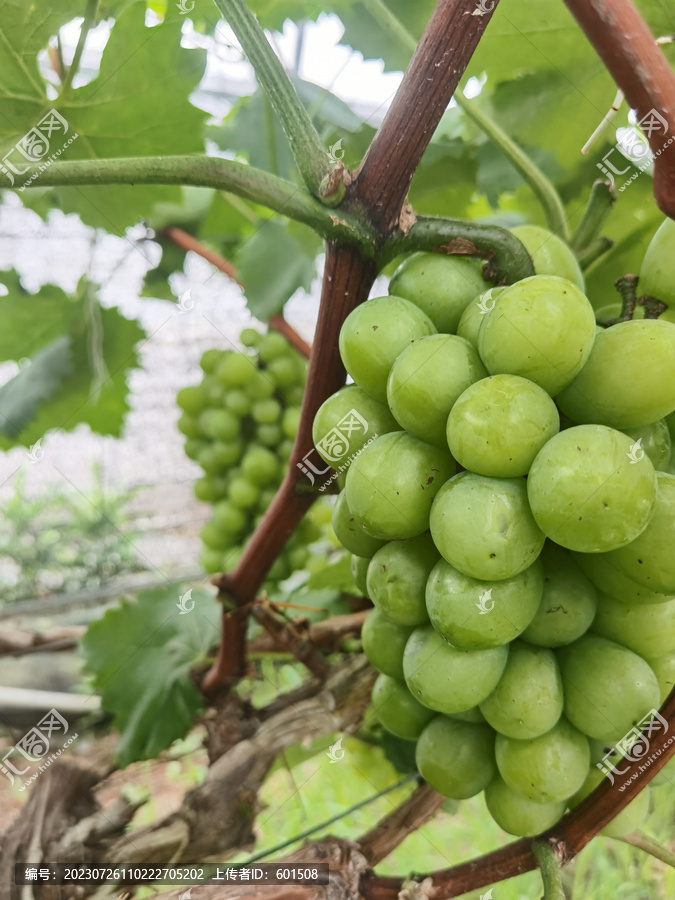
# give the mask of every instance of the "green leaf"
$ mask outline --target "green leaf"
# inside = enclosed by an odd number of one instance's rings
[[[37,293],[31,294],[23,288],[18,274],[13,270],[0,273],[0,281],[7,289],[7,294],[0,297],[0,321],[4,322],[0,333],[0,360],[19,360],[33,355],[68,330],[81,312],[78,296],[70,296],[54,285],[44,285]]]
[[[0,432],[15,438],[27,423],[34,417],[38,403],[49,399],[65,378],[71,374],[70,343],[67,336],[62,335],[31,357],[28,365],[23,366],[15,377],[0,388]]]
[[[328,588],[332,588],[339,591],[354,592],[355,588],[351,571],[351,558],[349,554],[343,554],[339,560],[329,565],[325,568],[311,575],[307,583],[307,587],[311,589]]]
[[[192,600],[195,606],[190,613],[181,614],[178,608],[179,588],[173,587],[141,592],[132,600],[124,600],[89,627],[81,642],[86,670],[93,675],[94,686],[100,693],[103,708],[114,715],[114,725],[120,732],[117,754],[120,766],[124,767],[137,760],[155,757],[175,740],[184,737],[203,708],[203,700],[190,677],[190,670],[218,640],[221,609],[211,593],[201,588],[193,588],[183,604],[188,608]]]
[[[236,261],[239,275],[244,285],[248,306],[254,316],[266,322],[272,315],[280,313],[289,297],[300,287],[308,291],[315,276],[315,257],[306,253],[277,221],[267,220],[258,230],[238,251]]]

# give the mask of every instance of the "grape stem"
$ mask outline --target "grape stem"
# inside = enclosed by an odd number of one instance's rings
[[[615,286],[621,297],[621,310],[619,316],[605,320],[598,320],[598,324],[604,327],[609,327],[612,325],[632,320],[636,306],[638,302],[636,292],[638,280],[638,276],[630,273],[615,280]]]
[[[60,100],[67,96],[70,91],[74,77],[77,74],[89,31],[95,25],[98,5],[98,0],[88,0],[85,12],[73,58],[71,64],[65,71],[65,77],[62,83],[59,96]],[[60,58],[61,78],[64,72],[62,54]]]
[[[611,250],[614,245],[614,241],[607,237],[602,236],[591,242],[585,249],[581,250],[577,253],[577,259],[580,266],[584,273],[588,273],[592,266],[606,255]]]
[[[637,301],[639,305],[643,306],[645,311],[644,315],[645,319],[656,319],[664,312],[668,309],[668,305],[656,298],[648,295],[640,296]]]
[[[175,226],[168,226],[159,231],[159,236],[167,239],[185,251],[192,251],[205,259],[238,284],[243,287],[243,283],[239,279],[236,267],[221,255],[207,247],[197,239],[182,229]]]
[[[562,879],[562,872],[559,859],[551,845],[547,843],[534,843],[533,850],[536,857],[541,875],[544,889],[543,900],[566,900]]]
[[[675,868],[675,853],[664,846],[648,835],[642,832],[636,832],[616,839],[640,849],[665,863],[671,867]]]
[[[578,257],[592,245],[598,237],[601,229],[607,217],[611,211],[617,199],[616,191],[612,183],[598,180],[593,184],[585,210],[570,242],[572,248]]]

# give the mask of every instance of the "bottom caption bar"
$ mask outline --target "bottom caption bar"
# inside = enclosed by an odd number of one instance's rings
[[[131,864],[121,864],[114,866],[77,866],[59,863],[41,864],[15,863],[15,884],[92,885],[112,884],[117,885],[140,885],[145,884],[176,885],[221,884],[228,883],[270,885],[293,884],[315,886],[327,885],[329,881],[329,865],[325,863],[291,866],[275,864],[260,864],[254,867],[242,867],[213,864],[194,864],[183,866],[147,866]]]

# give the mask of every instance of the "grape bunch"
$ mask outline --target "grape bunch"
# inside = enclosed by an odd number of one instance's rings
[[[341,358],[354,383],[331,396],[318,411],[312,432],[318,453],[341,473],[332,524],[337,537],[351,553],[354,581],[374,604],[361,632],[364,651],[379,674],[371,697],[375,715],[386,731],[416,744],[417,768],[440,794],[460,800],[483,792],[492,818],[508,833],[530,837],[548,828],[595,787],[620,754],[612,747],[670,694],[675,677],[675,477],[669,469],[675,414],[675,323],[649,318],[598,328],[577,261],[565,242],[543,229],[525,225],[515,231],[532,256],[536,274],[511,285],[487,290],[476,261],[418,252],[405,260],[391,279],[389,296],[367,300],[345,319],[339,338]],[[645,815],[650,797],[645,789],[604,831],[616,835],[631,832]],[[675,774],[673,762],[653,783],[662,783]]]
[[[264,336],[249,328],[242,332],[241,341],[251,352],[211,349],[202,354],[201,365],[204,375],[200,385],[182,388],[178,393],[177,402],[182,412],[177,428],[186,436],[185,454],[200,465],[205,474],[195,483],[194,492],[199,500],[213,505],[212,518],[200,531],[203,547],[200,561],[208,573],[233,570],[243,553],[243,546],[271,502],[284,475],[298,428],[306,375],[306,362],[281,334],[271,331]],[[274,562],[268,577],[271,582],[278,582],[306,564],[309,544],[321,535],[321,528],[311,511],[288,542],[283,554]]]

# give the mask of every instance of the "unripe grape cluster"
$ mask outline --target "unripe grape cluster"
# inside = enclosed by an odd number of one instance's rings
[[[200,561],[208,573],[233,570],[240,558],[246,541],[270,504],[284,475],[298,429],[306,375],[306,362],[281,334],[271,331],[265,336],[250,328],[242,332],[241,341],[249,352],[213,349],[206,351],[200,360],[204,375],[200,385],[182,388],[176,397],[182,413],[177,426],[185,436],[185,454],[200,465],[205,474],[195,482],[194,492],[199,500],[213,505],[212,518],[200,531],[203,547]],[[321,529],[311,512],[302,522],[271,569],[268,578],[277,583],[306,564],[309,552],[307,545],[321,536]]]
[[[611,748],[664,701],[675,681],[675,476],[669,471],[675,404],[675,323],[655,319],[625,322],[605,329],[597,327],[578,264],[567,244],[545,230],[528,226],[516,231],[533,259],[536,274],[509,286],[486,290],[478,262],[418,252],[403,262],[391,280],[389,296],[367,300],[347,317],[340,334],[340,354],[353,383],[328,399],[318,411],[312,432],[318,453],[339,471],[336,445],[350,458],[332,517],[335,534],[352,555],[353,580],[374,604],[361,633],[364,651],[379,674],[372,697],[374,714],[385,729],[404,740],[415,741],[417,765],[422,776],[443,795],[460,800],[483,792],[493,819],[510,834],[532,836],[547,829],[595,787],[621,755]],[[608,827],[607,834],[633,831],[648,809],[646,790]],[[656,781],[675,775],[673,763]]]

